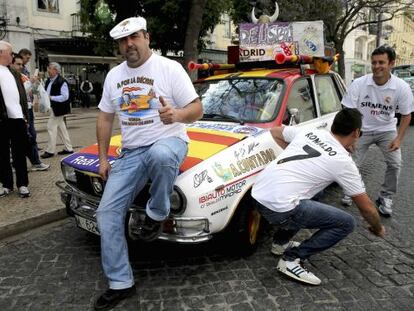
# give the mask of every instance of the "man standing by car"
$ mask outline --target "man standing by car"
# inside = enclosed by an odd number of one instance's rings
[[[118,41],[120,52],[127,60],[111,70],[105,80],[102,98],[99,105],[100,111],[97,122],[97,137],[99,148],[99,173],[106,182],[105,190],[97,212],[98,225],[101,236],[101,254],[104,273],[109,281],[109,289],[95,301],[95,310],[105,310],[117,304],[121,300],[135,293],[133,273],[129,262],[127,244],[125,236],[125,218],[128,209],[136,196],[151,178],[152,183],[150,189],[151,198],[147,202],[145,220],[139,235],[147,241],[157,238],[162,229],[162,223],[169,215],[170,203],[169,199],[178,170],[187,153],[187,137],[184,124],[194,122],[202,116],[202,105],[188,75],[179,63],[157,55],[149,47],[149,35],[146,30],[146,20],[141,17],[132,17],[123,21],[113,28],[110,33],[111,37]],[[115,113],[118,114],[122,137],[122,152],[111,169],[107,156]]]
[[[393,198],[397,191],[398,180],[402,163],[400,146],[411,120],[411,113],[414,109],[413,95],[408,84],[391,73],[396,57],[394,49],[388,46],[380,46],[373,51],[371,55],[372,73],[357,79],[352,83],[342,101],[343,106],[357,109],[363,114],[362,135],[357,144],[354,159],[358,166],[362,165],[367,151],[370,145],[375,144],[382,150],[386,165],[385,177],[376,204],[381,215],[387,217],[392,216]],[[345,196],[342,200],[343,204],[349,206],[352,202],[350,196]],[[396,126],[397,120],[395,115],[398,111],[402,115],[398,131]]]
[[[13,164],[16,172],[16,184],[18,188],[19,195],[24,198],[31,196],[27,186],[29,182],[28,178],[26,158],[26,153],[28,141],[27,128],[26,123],[28,119],[27,103],[27,99],[24,87],[22,83],[20,74],[12,69],[8,68],[12,61],[12,45],[5,41],[0,41],[0,181],[2,185],[0,188],[0,197],[8,194],[13,191],[13,175],[10,158],[10,147],[12,151]]]
[[[49,64],[48,69],[49,78],[45,81],[45,88],[50,98],[51,106],[51,111],[47,126],[49,138],[47,147],[45,151],[41,156],[41,158],[49,158],[54,156],[56,147],[56,140],[58,132],[65,148],[57,153],[60,155],[72,154],[73,150],[69,135],[65,123],[64,116],[70,112],[70,95],[68,82],[60,75],[61,67],[59,63],[53,62]]]
[[[27,155],[32,165],[32,171],[44,171],[48,169],[50,165],[41,162],[39,157],[37,141],[37,134],[34,123],[34,116],[32,98],[33,98],[32,89],[32,83],[28,77],[22,73],[23,63],[22,57],[18,54],[13,57],[12,65],[11,63],[10,67],[21,74],[22,82],[24,86],[27,95],[28,111],[28,116],[29,118],[28,123],[29,145],[27,151]]]
[[[365,187],[355,164],[347,151],[357,140],[361,133],[361,115],[357,109],[344,108],[335,116],[330,132],[324,129],[306,130],[290,126],[271,128],[271,133],[275,141],[283,147],[287,145],[286,149],[260,173],[252,189],[252,196],[258,203],[258,210],[269,222],[279,228],[273,237],[272,253],[283,254],[276,267],[279,271],[294,279],[313,285],[319,285],[321,280],[302,266],[302,261],[317,253],[325,250],[333,246],[352,232],[355,226],[355,220],[353,216],[337,208],[312,200],[314,196],[333,182],[337,182],[353,200],[358,207],[361,214],[370,225],[369,229],[376,235],[382,237],[385,232],[380,220],[378,213],[365,191]],[[311,237],[301,243],[290,240],[301,229],[319,229]]]

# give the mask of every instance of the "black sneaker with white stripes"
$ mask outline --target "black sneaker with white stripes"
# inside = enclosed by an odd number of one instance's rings
[[[289,261],[282,259],[279,260],[277,267],[278,270],[288,276],[302,282],[309,284],[315,285],[319,285],[322,281],[311,272],[308,271],[302,266],[299,258],[296,259],[292,261]]]

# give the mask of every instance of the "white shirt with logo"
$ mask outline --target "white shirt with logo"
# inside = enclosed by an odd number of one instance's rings
[[[181,123],[175,123],[166,125],[161,122],[158,110],[162,106],[158,99],[161,95],[164,100],[175,108],[180,108],[184,107],[198,97],[189,76],[178,62],[166,58],[152,53],[149,59],[142,65],[137,68],[128,67],[126,61],[115,67],[109,72],[105,80],[102,98],[98,107],[104,112],[118,114],[122,137],[122,147],[130,149],[150,145],[162,138],[175,136],[187,141],[189,140],[185,130],[185,125]]]
[[[395,117],[395,113],[398,112],[404,115],[410,114],[414,109],[414,101],[412,92],[408,84],[401,79],[393,75],[391,77],[387,83],[381,86],[377,85],[373,79],[373,74],[368,74],[353,81],[349,87],[347,92],[342,101],[343,105],[350,108],[357,108],[363,115],[363,122],[362,131],[372,131],[383,132],[396,130],[397,119]]]
[[[358,170],[354,162],[348,152],[328,130],[308,129],[304,130],[294,127],[284,127],[283,132],[284,140],[290,143],[284,151],[260,173],[252,189],[252,197],[266,207],[277,212],[286,212],[295,208],[301,200],[310,199],[333,182],[337,182],[343,189],[346,195],[354,196],[365,193],[365,187]]]

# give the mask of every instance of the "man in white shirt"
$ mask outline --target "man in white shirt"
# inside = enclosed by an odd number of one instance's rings
[[[362,165],[369,147],[373,144],[377,145],[383,153],[386,165],[385,177],[376,201],[380,214],[385,217],[392,216],[393,198],[397,191],[398,181],[402,163],[400,146],[411,120],[411,113],[414,109],[414,102],[413,95],[409,86],[405,81],[391,74],[391,70],[395,63],[396,55],[394,50],[388,46],[380,46],[373,51],[371,57],[372,73],[364,76],[353,81],[341,103],[346,107],[359,109],[363,116],[362,130],[363,134],[356,146],[356,150],[354,154],[354,160],[358,166]],[[350,206],[352,202],[349,196],[345,196],[342,201],[344,205]],[[397,120],[395,115],[398,111],[402,115],[398,131],[396,126]]]
[[[331,132],[324,130],[312,130],[286,126],[271,129],[271,133],[276,142],[283,147],[287,145],[286,149],[260,173],[252,189],[252,196],[258,202],[257,209],[266,218],[269,223],[275,225],[279,228],[273,237],[272,253],[283,256],[279,261],[277,269],[288,276],[300,281],[314,285],[319,285],[321,280],[302,266],[301,261],[305,260],[317,253],[325,250],[333,246],[352,232],[355,226],[355,220],[353,216],[337,208],[312,200],[315,195],[334,182],[338,183],[353,200],[358,207],[361,214],[370,225],[369,229],[376,235],[383,236],[384,230],[377,211],[365,191],[365,187],[355,164],[349,154],[348,150],[361,135],[361,114],[355,109],[344,108],[336,115],[331,128]],[[291,240],[300,229],[319,229],[310,238],[300,243]]]
[[[20,74],[12,69],[8,68],[12,61],[12,45],[5,41],[0,41],[0,184],[0,197],[7,195],[13,191],[13,174],[10,159],[10,148],[12,152],[13,163],[16,173],[16,183],[18,190],[20,196],[24,198],[29,197],[30,193],[28,187],[29,180],[28,179],[26,157],[26,151],[28,146],[27,123],[28,117],[27,98]]]
[[[184,123],[194,122],[202,116],[202,105],[188,75],[179,63],[153,53],[149,47],[150,38],[146,28],[146,20],[141,17],[132,17],[123,21],[113,28],[110,33],[111,37],[118,41],[120,52],[127,60],[110,70],[106,78],[101,101],[98,106],[100,110],[97,122],[97,137],[99,149],[99,172],[102,178],[107,181],[104,192],[96,215],[101,236],[101,253],[103,270],[109,281],[109,289],[95,301],[95,310],[107,310],[123,299],[135,293],[134,278],[128,256],[128,250],[125,235],[125,216],[135,197],[147,183],[151,179],[150,198],[147,203],[145,221],[138,234],[143,239],[149,241],[157,238],[161,231],[163,221],[169,216],[170,204],[169,198],[181,164],[186,155],[188,139]],[[114,117],[117,113],[121,129],[122,141],[122,152],[111,168],[107,156]]]

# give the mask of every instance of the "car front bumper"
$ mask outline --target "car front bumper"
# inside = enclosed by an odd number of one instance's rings
[[[99,234],[96,218],[96,211],[99,204],[100,198],[83,193],[71,185],[63,181],[57,181],[56,185],[61,191],[61,200],[65,204],[68,215],[75,217],[77,226],[95,234]],[[212,234],[210,232],[208,219],[203,217],[187,217],[171,215],[163,224],[163,231],[159,237],[160,240],[165,240],[173,242],[186,243],[195,243],[204,242],[212,238]],[[136,212],[145,216],[145,207],[134,206],[130,207],[129,212]]]

